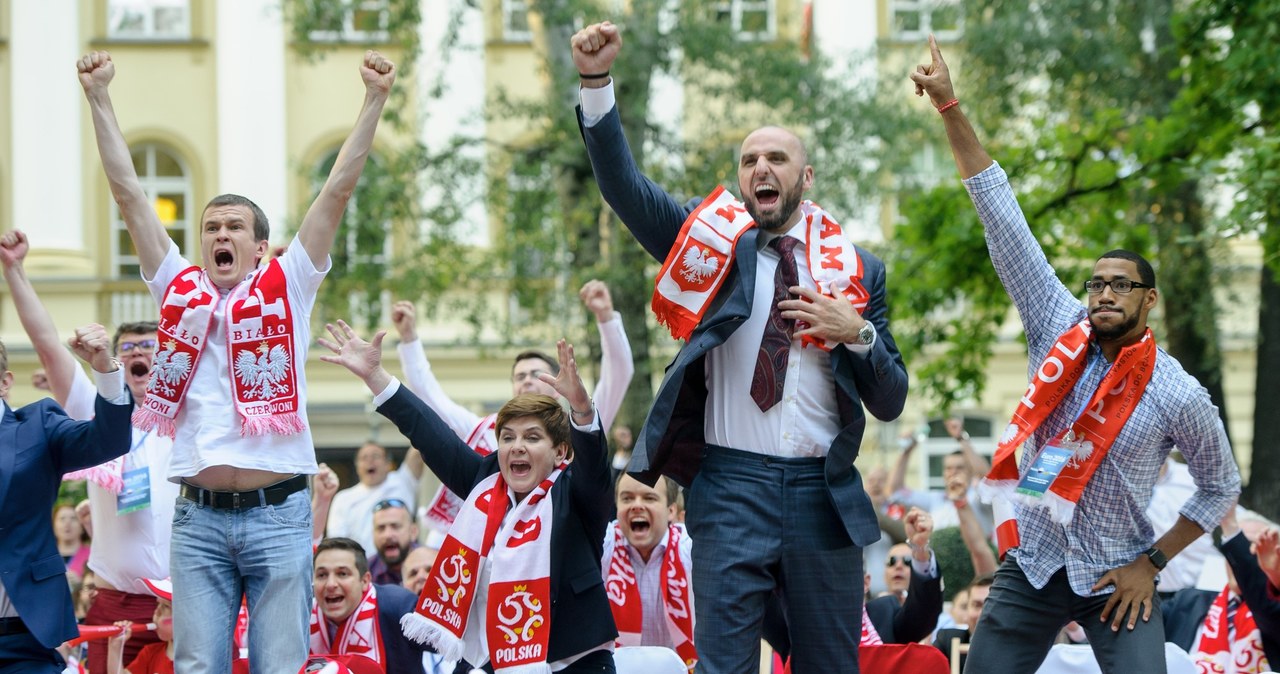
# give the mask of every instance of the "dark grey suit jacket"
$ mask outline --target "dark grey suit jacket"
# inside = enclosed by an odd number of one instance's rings
[[[754,227],[738,238],[732,270],[702,320],[669,367],[636,443],[628,473],[651,485],[664,473],[688,488],[699,468],[706,445],[704,431],[706,389],[705,356],[710,350],[724,343],[751,313],[755,280],[757,231]],[[857,355],[838,345],[830,354],[841,429],[830,446],[824,476],[833,502],[852,541],[861,547],[876,541],[880,535],[875,514],[854,465],[866,425],[864,407],[881,420],[894,420],[901,412],[907,393],[907,373],[889,328],[885,292],[885,265],[876,257],[859,246],[858,253],[866,269],[862,280],[871,297],[863,317],[874,325],[879,336],[869,354]],[[702,199],[694,199],[683,205],[639,172],[631,154],[615,108],[594,126],[581,129],[601,194],[648,253],[660,261],[665,259],[687,217]]]

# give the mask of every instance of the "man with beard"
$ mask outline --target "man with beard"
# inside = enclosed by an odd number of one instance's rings
[[[369,568],[374,584],[402,584],[402,567],[410,551],[419,547],[417,540],[418,528],[414,517],[407,504],[399,499],[387,499],[373,505],[373,545],[376,552],[368,558]],[[418,454],[411,450],[409,454]]]
[[[759,128],[744,139],[737,171],[741,202],[722,189],[682,204],[639,172],[623,134],[609,71],[623,44],[617,26],[607,22],[587,26],[571,38],[572,57],[581,77],[581,128],[600,191],[647,252],[664,262],[652,302],[659,321],[686,342],[667,371],[634,449],[627,473],[651,486],[664,473],[689,489],[686,522],[696,546],[692,556],[692,582],[698,589],[696,632],[700,672],[756,672],[765,602],[776,592],[782,597],[789,627],[794,671],[857,671],[857,646],[861,636],[862,592],[855,579],[862,578],[862,548],[881,536],[875,512],[854,466],[866,421],[864,409],[886,422],[899,416],[907,394],[907,374],[888,326],[884,263],[851,242],[834,218],[803,198],[816,177],[801,139],[776,125]]]
[[[86,479],[94,541],[87,564],[96,576],[97,596],[84,619],[86,625],[111,625],[122,619],[145,624],[156,610],[156,599],[139,578],[168,578],[171,522],[178,486],[167,479],[173,440],[134,428],[128,454],[99,466],[69,474],[63,479]],[[45,370],[51,393],[71,419],[86,420],[93,419],[96,391],[93,382],[60,339],[51,315],[42,303],[25,272],[24,261],[30,247],[24,232],[15,230],[0,236],[0,262],[19,318]],[[112,339],[112,351],[121,364],[134,403],[142,405],[157,344],[156,322],[121,323]],[[106,672],[107,642],[98,640],[88,642],[88,670]],[[131,661],[142,648],[159,640],[154,631],[137,634],[124,645],[125,662]]]
[[[1154,581],[1168,559],[1217,525],[1240,492],[1240,477],[1218,413],[1204,388],[1156,344],[1146,320],[1158,297],[1154,270],[1142,256],[1127,250],[1107,251],[1094,265],[1092,276],[1082,284],[1088,300],[1086,307],[1059,281],[1029,227],[1001,167],[987,155],[956,99],[946,64],[931,37],[932,62],[910,73],[918,95],[927,94],[940,113],[956,162],[984,227],[989,252],[998,276],[1020,314],[1027,337],[1031,382],[994,456],[986,486],[1014,498],[1017,540],[997,573],[970,647],[966,672],[1033,672],[1045,657],[1060,627],[1073,620],[1082,625],[1103,672],[1165,671],[1164,631]],[[1157,540],[1145,512],[1163,461],[1175,445],[1182,451],[1197,488],[1180,509],[1177,522]],[[1013,455],[1026,440],[1020,463]]]

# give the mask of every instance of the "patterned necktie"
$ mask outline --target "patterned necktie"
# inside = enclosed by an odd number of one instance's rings
[[[1227,639],[1228,643],[1234,642],[1236,629],[1235,622],[1236,616],[1241,604],[1241,600],[1239,596],[1231,595],[1228,601],[1226,611],[1227,633]]]
[[[769,245],[779,252],[780,258],[774,277],[774,290],[767,322],[762,336],[751,387],[751,397],[762,411],[767,411],[781,400],[789,356],[794,321],[782,317],[777,303],[790,297],[789,288],[798,283],[797,264],[792,250],[799,242],[797,238],[782,236],[770,241]]]

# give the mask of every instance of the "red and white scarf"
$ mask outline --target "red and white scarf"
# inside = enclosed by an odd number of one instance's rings
[[[1015,452],[1045,421],[1077,384],[1086,368],[1092,327],[1086,318],[1059,337],[1037,370],[998,445],[991,470],[984,480],[984,489],[997,491],[1013,501],[1029,506],[1046,508],[1053,520],[1060,523],[1070,523],[1076,505],[1085,488],[1139,402],[1154,370],[1157,348],[1149,328],[1139,341],[1122,349],[1080,416],[1071,426],[1054,437],[1053,443],[1060,442],[1069,429],[1080,444],[1073,459],[1069,460],[1042,498],[1030,497],[1015,492],[1020,476]]]
[[[675,339],[687,339],[697,327],[729,273],[734,257],[736,242],[741,235],[756,225],[743,204],[722,187],[717,187],[687,218],[657,277],[651,305],[659,323],[667,327]],[[864,268],[856,249],[839,224],[816,204],[806,200],[800,207],[805,225],[805,242],[808,266],[818,292],[828,297],[835,297],[835,290],[841,290],[860,315],[865,309],[870,297],[862,283]],[[833,342],[806,336],[803,342],[829,351],[837,345]]]
[[[484,562],[489,559],[490,571],[484,624],[489,657],[496,674],[550,673],[547,661],[550,628],[550,572],[553,505],[548,493],[567,465],[562,463],[507,515],[510,497],[500,473],[488,476],[473,488],[448,533],[416,604],[415,612],[405,615],[400,622],[405,635],[418,642],[430,644],[447,660],[461,660],[466,643],[479,643],[473,628],[468,635],[468,622]]]
[[[870,618],[864,603],[862,611],[862,625],[860,642],[859,646],[876,646],[883,645],[883,641]]]
[[[1241,600],[1234,617],[1234,637],[1228,642],[1229,632],[1227,604],[1231,593],[1229,588],[1224,588],[1209,609],[1203,625],[1199,646],[1194,655],[1199,674],[1247,674],[1272,671],[1264,650],[1261,635],[1251,611],[1245,603]]]
[[[310,655],[359,655],[377,662],[385,672],[386,666],[386,654],[379,625],[376,588],[370,583],[354,612],[338,627],[335,640],[331,643],[326,619],[314,601],[310,621]]]
[[[277,258],[233,288],[227,302],[226,329],[234,407],[241,418],[241,435],[292,434],[305,430],[299,409],[292,315],[287,296],[286,276]],[[143,430],[156,430],[161,436],[175,437],[175,421],[189,389],[212,324],[219,294],[202,268],[193,265],[177,275],[166,289],[161,303],[158,336],[161,349],[156,353],[144,403],[133,415],[133,425]]]
[[[691,567],[691,558],[681,548],[681,538],[685,535],[679,526],[669,525],[660,573],[662,580],[661,593],[668,631],[672,640],[672,647],[692,672],[698,659],[694,643],[694,627],[688,571]],[[613,540],[606,583],[606,590],[619,634],[617,646],[642,646],[643,610],[641,596],[629,552],[629,547],[619,523],[615,521],[611,527]]]
[[[441,530],[448,530],[462,506],[464,500],[442,484],[437,489],[426,511],[424,518],[428,525]],[[485,417],[477,424],[465,441],[480,456],[486,456],[497,450],[495,431],[497,413]]]

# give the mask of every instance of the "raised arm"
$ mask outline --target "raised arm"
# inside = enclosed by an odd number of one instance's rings
[[[969,435],[963,428],[963,419],[953,417],[945,420],[944,424],[948,432],[958,443],[972,474],[977,478],[984,476],[990,472],[990,462],[984,457],[976,452]]]
[[[934,107],[939,109],[953,154],[962,178],[971,178],[989,167],[993,162],[978,139],[974,130],[957,101],[947,65],[943,59],[935,39],[931,34],[929,41],[932,61],[929,65],[921,65],[909,76],[916,85],[916,96],[928,95]]]
[[[375,51],[367,51],[359,71],[366,89],[364,102],[354,127],[341,148],[326,182],[304,217],[297,236],[317,270],[325,267],[340,222],[367,160],[381,113],[389,95],[396,72],[394,64]]]
[[[83,56],[77,63],[79,79],[89,105],[100,157],[111,192],[129,232],[138,255],[140,268],[144,277],[152,278],[166,254],[172,242],[139,181],[128,146],[124,138],[114,111],[108,88],[115,74],[115,66],[108,52],[96,51]]]
[[[392,310],[392,319],[400,338],[398,349],[402,370],[409,388],[439,415],[450,427],[459,438],[466,440],[483,417],[452,400],[447,394],[434,375],[416,330],[416,311],[413,302],[402,300],[394,303]]]
[[[22,231],[15,230],[0,236],[0,262],[4,268],[4,275],[20,321],[37,354],[42,365],[45,369],[51,391],[59,404],[65,407],[76,371],[80,367],[73,356],[61,343],[53,319],[39,298],[25,272],[24,260],[29,250],[28,239]]]
[[[597,327],[600,333],[601,355],[600,376],[594,391],[594,400],[601,417],[602,428],[607,432],[616,418],[635,370],[633,355],[619,314],[615,311],[607,285],[600,280],[590,280],[580,289],[580,298],[588,309],[596,317]]]
[[[963,476],[955,475],[946,484],[946,495],[957,511],[961,536],[970,554],[975,578],[994,573],[997,567],[996,557],[977,517],[967,498],[969,486],[968,482]]]
[[[619,28],[608,21],[587,26],[571,38],[572,59],[581,77],[581,124],[583,136],[596,180],[602,196],[649,254],[660,261],[665,259],[690,211],[641,173],[632,155],[623,132],[614,97],[613,79],[609,71],[622,46],[622,37]]]

